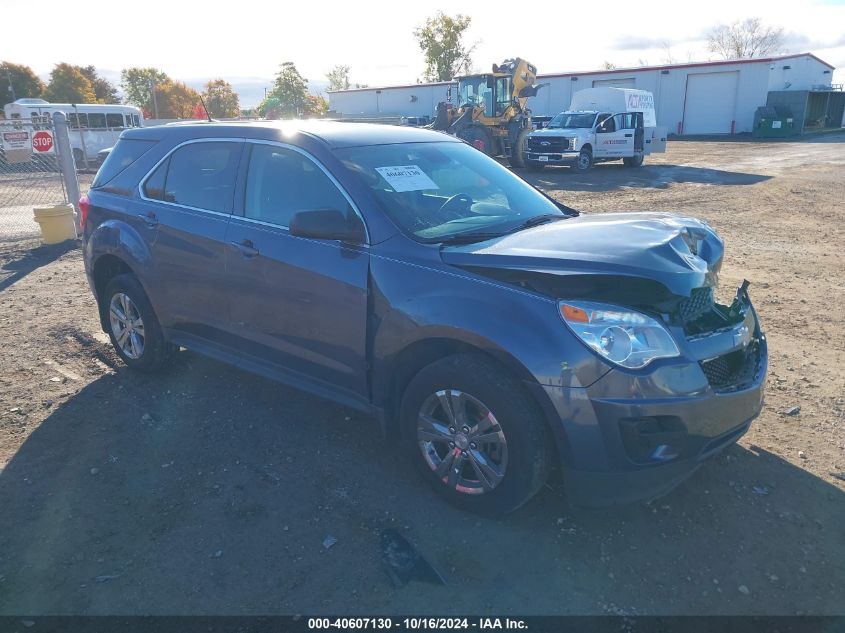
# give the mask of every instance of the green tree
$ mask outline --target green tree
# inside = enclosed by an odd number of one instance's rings
[[[77,67],[80,71],[91,83],[98,103],[119,103],[119,98],[117,88],[109,81],[97,73],[96,68],[92,65],[84,67]]]
[[[311,117],[324,117],[328,110],[328,102],[324,97],[316,95],[308,95],[306,98],[306,103],[303,115]]]
[[[766,27],[759,18],[749,18],[743,21],[737,21],[729,25],[720,25],[712,29],[708,35],[708,49],[726,59],[739,59],[759,57],[778,53],[782,51],[784,46],[784,32],[782,28]]]
[[[271,91],[258,107],[260,115],[270,118],[293,118],[307,114],[308,109],[307,102],[307,80],[300,75],[293,62],[284,62],[277,74]]]
[[[616,64],[613,63],[609,61],[604,61],[601,67],[605,70],[612,70],[617,68]]]
[[[8,103],[20,98],[38,98],[43,95],[45,87],[41,80],[30,67],[13,63],[5,60],[0,65],[0,108]]]
[[[45,93],[45,98],[49,101],[55,103],[75,103],[80,104],[97,102],[96,95],[91,81],[75,66],[65,63],[58,63],[51,72],[50,80]]]
[[[155,116],[155,110],[152,97],[152,87],[170,81],[168,75],[162,71],[155,68],[148,68],[133,67],[122,70],[121,75],[121,87],[124,93],[126,102],[141,108]]]
[[[222,79],[215,79],[209,81],[206,85],[202,95],[209,114],[213,117],[222,118],[229,118],[238,117],[240,113],[240,108],[238,95],[234,91],[231,85],[226,81]]]
[[[424,80],[429,81],[450,81],[459,74],[469,72],[472,66],[472,55],[477,45],[466,46],[463,42],[464,33],[471,23],[471,17],[459,14],[453,17],[438,11],[435,17],[427,19],[425,25],[414,30],[414,34],[424,55],[425,61]]]
[[[326,75],[326,77],[329,82],[328,90],[330,91],[345,90],[350,88],[350,84],[349,75],[350,67],[346,65],[335,65]]]
[[[158,111],[158,118],[165,119],[178,119],[191,118],[195,107],[200,101],[200,96],[197,91],[188,87],[182,82],[168,80],[155,86]]]

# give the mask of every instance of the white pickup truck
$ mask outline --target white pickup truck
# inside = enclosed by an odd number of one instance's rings
[[[541,169],[550,164],[568,164],[574,171],[583,172],[588,170],[596,163],[621,159],[626,166],[636,167],[642,165],[645,156],[654,152],[665,152],[667,128],[657,127],[653,95],[647,91],[616,88],[589,88],[574,93],[569,110],[555,116],[545,128],[531,132],[527,138],[525,148],[525,164],[530,169]]]

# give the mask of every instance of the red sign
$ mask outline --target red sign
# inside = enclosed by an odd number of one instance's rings
[[[40,153],[51,153],[54,149],[53,137],[50,131],[43,130],[35,133],[32,138],[32,146],[34,151]]]

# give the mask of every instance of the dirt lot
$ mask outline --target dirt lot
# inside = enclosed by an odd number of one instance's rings
[[[771,357],[766,408],[747,436],[667,497],[653,503],[603,511],[571,510],[558,486],[550,486],[525,508],[502,520],[482,520],[442,505],[368,420],[339,407],[189,353],[168,374],[151,378],[130,373],[116,360],[98,326],[77,247],[39,248],[32,241],[0,246],[0,614],[223,614],[292,613],[845,614],[845,480],[845,392],[845,213],[845,134],[796,143],[678,141],[639,171],[606,164],[581,177],[556,168],[528,177],[551,194],[583,211],[673,210],[706,218],[727,241],[721,291],[729,294],[746,277],[769,338]],[[398,527],[445,574],[447,587],[416,583],[394,589],[380,563],[379,532],[385,525]],[[332,548],[322,546],[327,535],[338,539]]]

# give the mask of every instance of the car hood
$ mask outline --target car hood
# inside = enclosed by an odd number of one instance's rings
[[[591,128],[542,128],[531,132],[529,136],[533,138],[552,137],[570,136],[582,135],[591,133]]]
[[[564,275],[596,275],[632,277],[658,282],[675,295],[689,297],[694,287],[715,286],[724,251],[723,242],[706,222],[666,213],[609,213],[588,215],[557,221],[482,242],[442,248],[441,257],[446,264],[473,269],[494,269]]]

